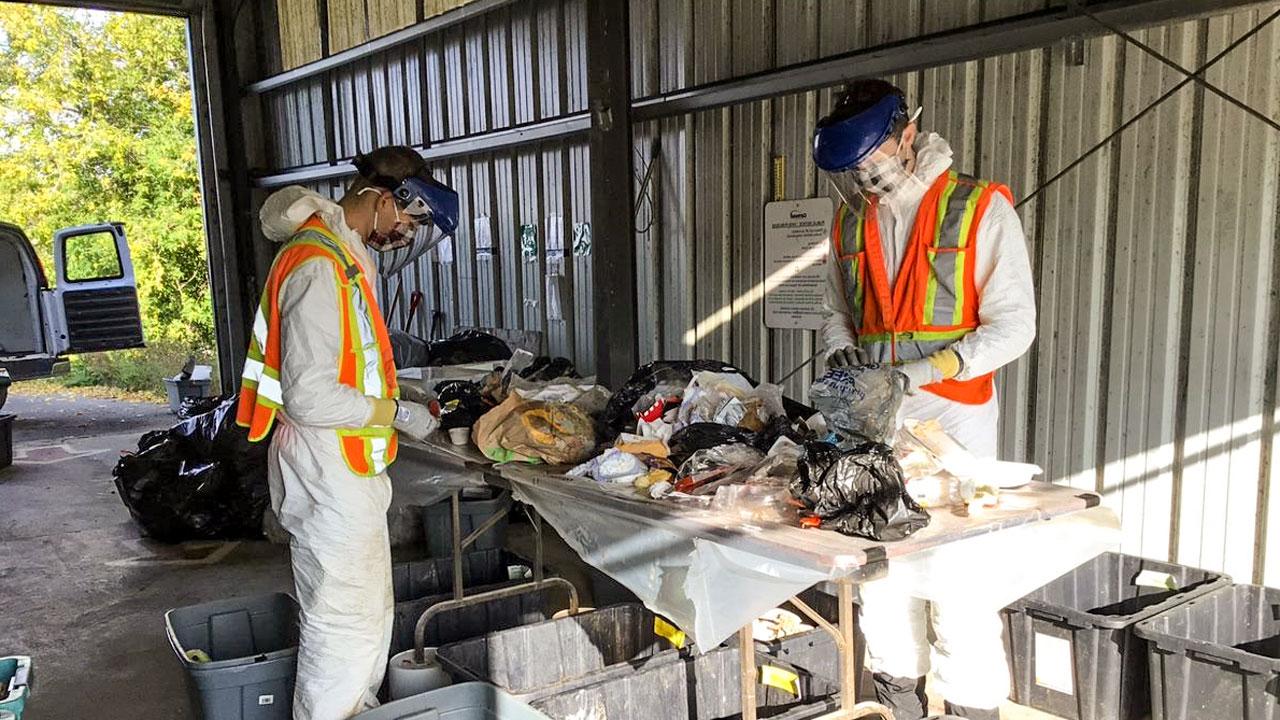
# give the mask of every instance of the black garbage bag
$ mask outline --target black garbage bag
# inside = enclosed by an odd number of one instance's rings
[[[543,382],[564,378],[579,378],[576,368],[568,358],[561,357],[537,356],[530,365],[516,373],[523,379],[532,381]]]
[[[184,420],[213,411],[216,408],[224,401],[225,397],[212,396],[208,397],[192,397],[184,398],[177,414],[179,418]]]
[[[447,430],[462,427],[471,427],[482,416],[494,406],[483,398],[481,387],[478,383],[466,380],[451,380],[438,383],[434,389],[441,408],[441,428]]]
[[[775,417],[761,431],[753,432],[739,427],[717,423],[692,423],[673,433],[668,442],[671,460],[678,465],[682,463],[696,451],[725,445],[740,444],[748,445],[762,452],[768,452],[779,438],[784,436],[799,444],[803,444],[812,437],[812,432],[803,426],[797,427],[785,418]]]
[[[741,373],[736,367],[723,362],[712,360],[658,360],[650,363],[636,370],[617,392],[612,395],[604,413],[604,420],[608,431],[614,436],[621,433],[634,431],[636,424],[633,407],[637,401],[660,385],[672,385],[687,386],[696,372],[707,371],[729,373]]]
[[[145,433],[140,440],[138,452],[123,456],[112,471],[118,492],[133,518],[148,536],[164,542],[261,537],[261,519],[269,501],[266,470],[269,439],[250,444],[246,431],[235,424],[237,395],[222,400],[214,410],[178,423],[168,430]]]
[[[392,349],[393,360],[397,369],[424,367],[429,364],[430,350],[427,341],[406,332],[389,328],[389,337]]]
[[[790,486],[791,495],[801,501],[810,514],[820,519],[822,528],[879,541],[901,540],[929,524],[929,515],[907,493],[901,469],[891,448],[881,443],[865,442],[846,451],[827,443],[808,443],[799,464],[799,475]]]
[[[428,354],[424,366],[433,367],[510,359],[512,355],[510,347],[498,337],[478,330],[465,330],[445,339],[428,343]]]

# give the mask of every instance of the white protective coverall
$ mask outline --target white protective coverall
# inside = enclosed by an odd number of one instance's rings
[[[930,669],[929,624],[934,631],[932,666],[940,693],[951,703],[971,708],[995,708],[1008,696],[1009,684],[997,607],[975,607],[962,596],[943,602],[928,603],[894,587],[893,576],[861,586],[863,626],[873,671],[903,678],[923,677]],[[979,327],[952,345],[965,363],[958,379],[965,380],[991,372],[1017,359],[1030,347],[1036,333],[1035,299],[1025,237],[1017,214],[1006,198],[996,192],[979,227],[976,242],[975,286],[979,294]],[[918,183],[911,182],[880,201],[878,218],[889,285],[894,284],[909,240],[916,212],[929,185],[952,166],[952,151],[948,143],[935,133],[923,134],[916,140]],[[995,457],[997,449],[998,397],[980,405],[963,404],[923,391],[905,397],[897,421],[937,419],[950,435],[981,457]],[[828,320],[823,331],[827,349],[832,351],[856,344],[841,281],[839,263],[832,261],[827,293]]]
[[[338,360],[342,341],[337,288],[332,264],[318,257],[304,262],[292,272],[280,291],[282,412],[270,444],[268,476],[273,509],[291,538],[292,569],[301,610],[301,628],[293,711],[294,720],[343,720],[378,704],[375,696],[385,673],[393,621],[390,551],[386,515],[392,492],[387,474],[363,478],[351,472],[341,454],[335,428],[366,427],[374,409],[370,399],[338,381]],[[315,212],[340,239],[349,253],[371,278],[377,271],[359,235],[348,227],[341,206],[304,188],[291,185],[269,196],[260,211],[261,228],[268,239],[283,243]]]

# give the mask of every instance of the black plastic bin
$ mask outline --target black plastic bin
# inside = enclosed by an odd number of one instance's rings
[[[1252,585],[1236,585],[1211,592],[1136,625],[1135,634],[1148,641],[1153,720],[1199,720],[1209,718],[1246,718],[1250,720],[1277,720],[1280,716],[1280,590]]]
[[[496,632],[439,647],[436,655],[444,668],[458,681],[481,681],[490,682],[526,702],[621,674],[628,674],[646,663],[678,660],[679,651],[674,642],[687,646],[682,637],[658,632],[661,626],[674,628],[639,604],[621,604],[567,617]]]
[[[674,662],[649,663],[638,668],[627,667],[625,673],[610,674],[606,679],[529,702],[533,706],[554,720],[698,720],[722,720],[742,716],[739,648],[721,647],[700,655],[680,657]],[[760,678],[767,672],[774,676],[779,671],[790,673],[796,679],[792,691],[780,689],[775,685],[757,685],[756,694],[759,717],[809,717],[813,714],[807,706],[831,697],[838,692],[838,684],[827,676],[793,667],[757,652],[756,660]]]
[[[511,492],[494,490],[490,498],[462,498],[460,503],[461,535],[463,539],[496,513],[503,517],[492,527],[480,536],[466,550],[487,550],[503,547],[508,523],[506,516],[512,505]],[[432,557],[452,556],[453,552],[452,520],[451,499],[423,508],[423,522],[428,551]]]
[[[553,587],[441,613],[426,626],[425,646],[433,647],[548,619],[556,612],[569,606],[564,589]],[[452,556],[393,564],[393,590],[396,599],[391,653],[395,654],[413,648],[414,628],[420,616],[433,605],[453,599]],[[507,566],[527,564],[499,548],[464,554],[463,564],[464,589],[467,596],[528,582],[524,580],[508,580]]]
[[[1223,574],[1115,553],[1104,553],[1010,605],[1003,611],[1014,701],[1071,720],[1135,720],[1146,717],[1150,706],[1147,644],[1132,633],[1134,624],[1230,584],[1230,578]],[[1142,573],[1168,575],[1165,588],[1136,584]]]
[[[171,645],[187,672],[194,703],[201,707],[203,720],[290,720],[298,638],[298,605],[291,596],[280,592],[266,595],[234,598],[171,610],[165,614],[166,631]],[[208,656],[208,661],[202,662],[187,656],[189,652],[198,650]]]

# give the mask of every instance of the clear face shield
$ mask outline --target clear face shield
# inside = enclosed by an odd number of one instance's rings
[[[404,242],[387,249],[380,265],[380,273],[386,276],[394,274],[434,247],[455,234],[458,221],[459,206],[457,193],[437,180],[414,176],[404,180],[393,192],[399,213],[412,224],[413,231],[406,237]]]
[[[903,119],[906,113],[900,97],[891,94],[863,112],[838,121],[821,120],[815,133],[814,157],[819,167],[826,171],[829,182],[844,203],[852,207],[858,198],[869,201],[869,196],[887,197],[908,184],[921,182],[908,168],[908,149],[902,139],[892,140],[892,127]],[[922,111],[918,108],[905,122],[909,124],[917,119]]]

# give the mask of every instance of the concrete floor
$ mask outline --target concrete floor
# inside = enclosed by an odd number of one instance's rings
[[[36,678],[28,718],[93,718],[103,720],[174,720],[200,717],[189,705],[184,675],[164,635],[163,613],[171,608],[227,597],[292,589],[286,547],[265,542],[159,544],[143,539],[116,493],[110,472],[122,450],[133,450],[142,432],[169,426],[175,419],[161,406],[65,396],[37,397],[12,394],[4,412],[16,414],[14,466],[0,471],[0,654],[32,655]],[[549,533],[545,549],[548,566],[586,591],[585,602],[620,602],[617,587],[593,601],[588,570],[554,533]],[[532,555],[532,532],[528,525],[512,524],[508,543],[517,553]],[[1048,720],[1051,716],[1010,704],[1001,711],[1005,720]]]
[[[169,426],[175,419],[161,406],[102,400],[11,395],[3,412],[15,414],[15,465],[0,471],[0,654],[32,655],[36,679],[27,715],[31,720],[79,718],[169,720],[200,717],[188,705],[183,673],[164,635],[163,613],[171,608],[229,596],[290,589],[287,549],[264,542],[167,546],[143,540],[116,494],[110,471],[122,450],[133,449],[141,432]]]

